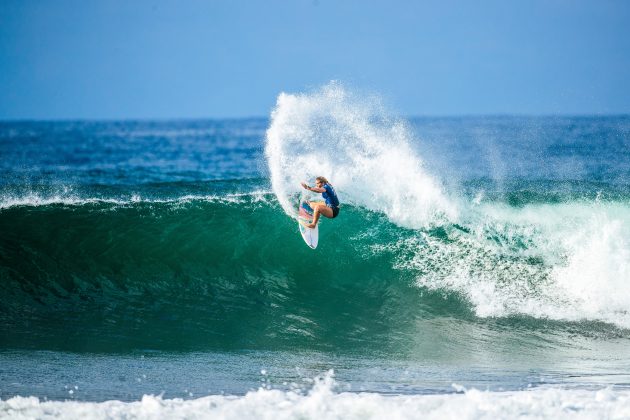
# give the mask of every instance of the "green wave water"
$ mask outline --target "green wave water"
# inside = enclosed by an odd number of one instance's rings
[[[436,326],[425,324],[439,318],[449,341],[461,335],[461,323],[498,332],[509,328],[610,337],[627,336],[623,315],[616,324],[601,307],[592,313],[566,296],[560,296],[554,271],[571,263],[544,247],[544,229],[532,233],[532,221],[505,221],[514,217],[514,210],[496,204],[484,212],[503,224],[463,222],[439,224],[419,229],[401,228],[382,214],[361,207],[345,206],[339,219],[321,222],[321,244],[315,252],[303,244],[294,220],[286,216],[272,194],[248,194],[219,198],[116,202],[94,200],[11,206],[0,211],[0,259],[0,277],[5,291],[0,296],[0,333],[4,347],[19,348],[125,352],[140,349],[168,350],[257,349],[279,350],[296,349],[399,353],[413,352],[419,341],[434,333]],[[535,208],[543,218],[545,208]],[[605,208],[610,216],[615,206]],[[483,299],[493,299],[492,307]]]
[[[337,231],[328,226],[321,227],[327,241],[319,250],[325,257],[316,257],[303,245],[295,223],[281,212],[274,202],[247,202],[205,201],[115,204],[101,202],[71,205],[59,204],[5,209],[0,215],[2,268],[0,274],[5,289],[1,296],[3,341],[7,346],[22,346],[122,350],[137,347],[180,349],[273,347],[299,344],[321,346],[331,345],[343,336],[350,340],[371,341],[372,335],[386,334],[394,322],[388,318],[405,316],[392,308],[393,300],[382,300],[384,293],[414,300],[413,292],[407,296],[408,284],[393,270],[390,258],[368,258],[357,253],[354,244],[342,238],[357,231],[360,223],[352,223],[354,210],[345,209],[347,223]],[[375,305],[390,316],[373,324]],[[329,273],[323,278],[316,273]]]

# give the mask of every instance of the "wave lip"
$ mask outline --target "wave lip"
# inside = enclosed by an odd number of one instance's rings
[[[93,204],[109,204],[123,206],[141,203],[164,204],[182,204],[195,201],[217,202],[239,204],[267,201],[268,196],[273,192],[262,190],[242,193],[212,194],[187,194],[176,197],[166,198],[145,197],[136,194],[124,197],[83,197],[79,195],[71,194],[46,194],[34,193],[7,195],[0,197],[0,210],[7,209],[14,207],[44,207],[54,205],[60,205],[77,206]]]

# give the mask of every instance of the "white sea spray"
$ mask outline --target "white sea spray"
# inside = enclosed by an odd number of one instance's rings
[[[326,176],[335,187],[343,204],[353,204],[386,214],[388,218],[402,226],[419,227],[429,225],[436,218],[446,214],[451,218],[455,217],[456,209],[444,194],[438,181],[425,171],[422,160],[412,148],[413,136],[405,121],[390,116],[375,96],[356,96],[335,81],[310,94],[280,94],[267,131],[265,151],[273,191],[287,214],[293,215],[295,211],[292,197],[301,192],[300,181],[310,182],[318,175]]]

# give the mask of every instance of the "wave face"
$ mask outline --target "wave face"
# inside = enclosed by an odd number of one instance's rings
[[[95,201],[12,206],[0,212],[2,266],[0,276],[5,288],[0,303],[5,346],[84,346],[95,349],[155,348],[162,349],[329,347],[380,344],[424,312],[419,294],[409,287],[413,279],[396,269],[392,254],[372,251],[375,245],[388,243],[406,233],[378,215],[363,215],[363,208],[345,207],[346,222],[341,226],[322,225],[321,231],[328,240],[319,247],[325,258],[313,258],[312,251],[303,244],[293,220],[285,216],[272,193],[172,201],[143,201],[123,203]],[[380,232],[366,236],[361,226],[375,222]],[[440,295],[433,304],[440,307],[446,303]],[[374,313],[384,316],[374,323]]]
[[[2,267],[0,273],[5,290],[0,297],[3,342],[8,346],[105,350],[144,348],[191,350],[226,348],[386,349],[395,353],[414,345],[416,338],[429,332],[417,320],[454,317],[448,327],[457,335],[457,323],[487,319],[547,330],[549,320],[587,322],[576,330],[584,334],[625,335],[619,328],[628,328],[628,249],[629,206],[620,204],[527,205],[517,210],[504,205],[479,205],[477,224],[449,223],[418,229],[401,228],[382,214],[354,206],[344,206],[343,224],[322,223],[321,234],[325,239],[315,253],[303,244],[294,221],[284,214],[273,193],[124,203],[95,201],[11,206],[0,213]],[[575,327],[568,323],[554,326],[560,331]],[[527,315],[532,321],[518,320]]]
[[[491,351],[498,341],[533,340],[537,346],[568,347],[575,336],[601,338],[628,337],[630,328],[630,119],[626,117],[526,118],[505,117],[401,120],[390,116],[376,97],[355,94],[334,83],[308,94],[281,94],[270,121],[82,123],[2,123],[0,131],[3,159],[0,180],[0,321],[1,347],[91,351],[245,349],[294,349],[360,351],[440,357],[445,344],[461,360],[474,351]],[[304,246],[292,216],[302,180],[311,182],[316,175],[326,175],[336,187],[343,205],[339,219],[321,221],[321,244],[315,252]]]

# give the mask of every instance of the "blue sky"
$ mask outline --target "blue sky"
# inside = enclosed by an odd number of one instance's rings
[[[398,115],[521,114],[589,114],[630,113],[630,1],[531,0],[515,1],[375,1],[317,0],[257,1],[125,1],[1,0],[0,5],[0,119],[66,119],[209,118],[268,116],[279,92],[304,92],[336,79],[349,87],[380,94]]]

